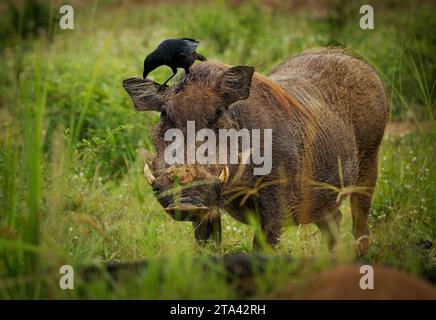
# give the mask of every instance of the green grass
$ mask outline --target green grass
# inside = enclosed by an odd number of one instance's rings
[[[124,78],[141,75],[142,59],[164,37],[190,36],[202,40],[199,51],[206,56],[232,65],[245,64],[255,66],[258,71],[267,73],[286,57],[308,48],[339,43],[366,58],[376,69],[384,82],[390,103],[391,118],[395,120],[434,120],[434,75],[435,69],[432,8],[398,4],[391,9],[376,6],[376,30],[360,31],[352,8],[344,21],[320,17],[306,10],[292,12],[272,9],[249,3],[230,9],[225,2],[177,6],[173,4],[127,7],[114,2],[106,5],[96,2],[76,9],[76,31],[58,31],[55,24],[41,23],[48,30],[37,35],[19,28],[1,39],[0,90],[0,298],[238,298],[237,285],[226,283],[220,268],[205,273],[199,260],[208,256],[251,252],[253,228],[239,223],[225,214],[223,221],[223,245],[219,248],[198,248],[194,242],[191,224],[174,221],[163,212],[142,175],[142,159],[136,155],[139,148],[153,149],[149,131],[158,118],[156,113],[136,113],[120,84]],[[391,264],[418,274],[436,267],[435,250],[419,251],[415,245],[424,240],[436,240],[435,127],[431,132],[421,131],[383,140],[379,166],[380,176],[372,209],[371,227],[375,241],[368,254],[368,261]],[[287,226],[276,255],[291,255],[297,258],[309,257],[315,259],[310,266],[300,269],[297,264],[271,266],[265,274],[255,278],[254,297],[263,297],[282,286],[288,277],[302,277],[332,264],[314,225],[299,227]],[[75,291],[59,290],[59,266],[70,263],[77,269],[85,265],[115,262],[130,262],[150,259],[150,266],[138,276],[114,284],[104,278],[88,281],[76,276]],[[337,257],[341,264],[355,260],[349,206],[346,202]],[[156,81],[163,81],[171,72],[163,67],[151,75]]]

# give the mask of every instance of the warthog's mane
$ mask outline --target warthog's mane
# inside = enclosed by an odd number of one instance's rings
[[[177,84],[172,89],[173,93],[176,94],[183,91],[186,86],[191,85],[197,85],[205,88],[206,89],[212,89],[223,72],[227,70],[230,66],[220,62],[211,60],[206,60],[208,61],[198,63],[191,67],[189,74],[182,76]],[[293,97],[280,86],[259,73],[255,72],[253,76],[251,87],[251,91],[265,98],[273,98],[277,104],[287,116],[290,116],[290,107],[296,107],[300,105]]]

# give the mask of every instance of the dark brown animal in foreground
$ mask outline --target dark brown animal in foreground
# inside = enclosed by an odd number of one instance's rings
[[[373,69],[364,62],[339,50],[326,49],[300,54],[287,60],[275,69],[268,78],[256,73],[252,67],[245,66],[229,67],[217,62],[206,61],[193,66],[187,78],[182,80],[180,85],[161,91],[156,83],[138,78],[126,79],[123,84],[138,111],[153,110],[161,113],[160,121],[152,128],[152,135],[157,153],[146,165],[145,172],[161,205],[176,219],[193,221],[196,239],[202,241],[211,238],[220,239],[220,217],[217,208],[222,208],[239,221],[246,223],[251,213],[259,221],[267,243],[277,245],[285,221],[291,218],[296,224],[315,223],[327,238],[330,248],[335,244],[341,219],[339,207],[342,200],[350,194],[353,223],[353,234],[358,243],[359,253],[365,253],[369,244],[368,216],[377,176],[377,153],[385,128],[387,108],[383,87]],[[221,129],[272,129],[272,172],[264,176],[253,176],[253,164],[239,165],[203,165],[193,164],[170,166],[164,162],[164,150],[169,143],[163,140],[167,129],[177,128],[185,132],[189,120],[195,121],[196,131],[204,128]],[[254,245],[259,244],[259,238],[255,236]]]
[[[429,283],[405,272],[391,268],[379,266],[374,266],[373,270],[374,278],[374,288],[363,290],[360,286],[360,282],[363,275],[360,272],[360,266],[353,265],[351,266],[343,266],[334,268],[316,275],[307,280],[288,284],[285,289],[269,297],[275,299],[341,300],[347,299],[352,300],[436,300],[436,288]]]

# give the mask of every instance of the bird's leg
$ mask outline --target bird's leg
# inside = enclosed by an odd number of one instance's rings
[[[169,80],[170,80],[177,74],[177,70],[176,72],[174,72],[172,76],[167,79],[164,83],[160,85],[159,90],[159,91],[163,89],[165,87]]]
[[[189,71],[189,67],[185,67],[184,69],[185,71],[185,75],[182,80],[181,85],[184,86],[188,78]]]

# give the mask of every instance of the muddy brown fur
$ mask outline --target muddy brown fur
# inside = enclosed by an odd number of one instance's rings
[[[162,112],[160,121],[152,128],[152,135],[157,153],[150,168],[156,176],[153,187],[157,193],[171,189],[172,177],[165,173],[168,168],[163,159],[164,150],[168,143],[162,140],[166,129],[178,128],[186,133],[186,124],[189,119],[195,121],[197,131],[203,128],[272,129],[272,172],[265,176],[253,176],[253,163],[242,166],[229,165],[230,173],[229,182],[220,183],[218,177],[223,165],[198,166],[193,163],[188,180],[195,180],[196,172],[211,183],[195,194],[196,200],[209,207],[219,206],[240,222],[247,223],[247,214],[255,212],[267,242],[274,247],[278,243],[285,221],[291,219],[296,224],[315,223],[321,230],[331,249],[335,245],[341,220],[340,203],[350,195],[354,237],[357,241],[359,254],[365,253],[369,245],[368,215],[377,178],[377,154],[383,136],[387,115],[387,105],[382,83],[372,68],[365,62],[341,50],[335,49],[321,49],[302,53],[284,61],[267,77],[254,73],[252,67],[230,67],[218,62],[210,61],[198,63],[191,68],[190,74],[174,87],[159,93],[149,80],[133,78],[124,81],[124,85],[138,110],[153,110]],[[218,221],[219,215],[212,219],[208,216],[197,217],[197,224],[202,221],[211,224]],[[166,208],[173,199],[167,198],[160,203]],[[211,235],[203,234],[200,238],[207,239]],[[255,238],[254,245],[259,243]]]
[[[362,289],[360,285],[361,280],[364,274],[360,273],[360,265],[347,265],[333,268],[310,277],[304,280],[294,280],[285,285],[284,289],[275,294],[271,294],[269,298],[276,299],[297,299],[320,300],[436,300],[436,288],[431,284],[415,276],[394,268],[382,266],[373,266],[373,289]]]

